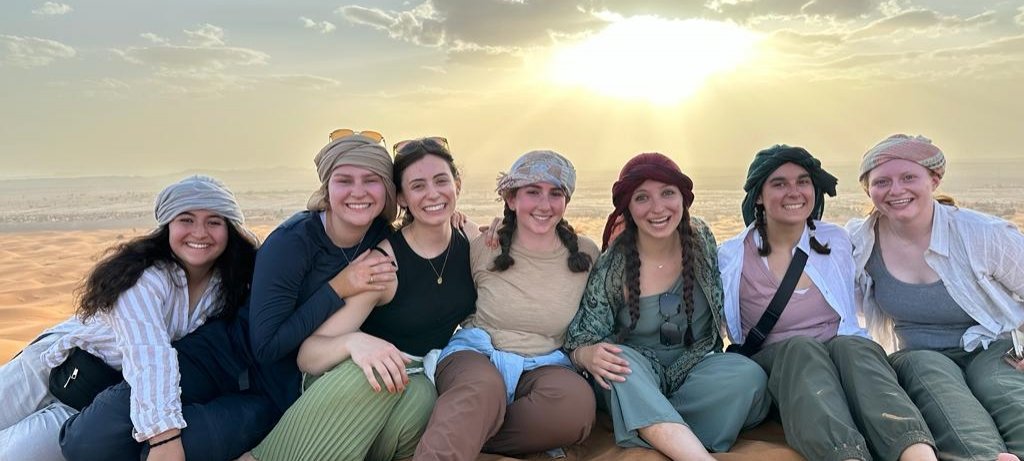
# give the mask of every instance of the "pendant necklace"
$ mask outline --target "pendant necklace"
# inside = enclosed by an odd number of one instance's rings
[[[437,270],[433,264],[430,258],[424,258],[431,268],[433,272],[437,277],[436,281],[437,285],[441,285],[443,282],[443,274],[445,270],[450,252],[451,246],[454,239],[454,233],[449,240],[448,244],[445,251],[445,257],[440,271]]]

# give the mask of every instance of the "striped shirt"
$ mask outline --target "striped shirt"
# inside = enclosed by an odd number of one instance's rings
[[[972,351],[980,346],[987,349],[993,341],[1009,337],[1011,331],[1024,325],[1024,235],[1014,224],[1000,218],[964,208],[957,208],[933,202],[934,211],[930,244],[924,255],[925,262],[940,278],[952,298],[978,325],[968,328],[960,339],[965,351]],[[875,298],[874,283],[866,268],[875,243],[875,227],[880,213],[874,212],[865,219],[853,219],[847,225],[855,248],[854,255],[857,271],[857,288],[869,329],[876,340],[890,351],[902,348],[895,335],[895,325],[893,317],[882,310]]]
[[[146,269],[135,285],[121,294],[111,310],[91,318],[75,331],[64,336],[42,355],[43,362],[52,369],[64,361],[72,348],[78,347],[102,359],[113,368],[122,370],[124,378],[131,387],[130,412],[135,431],[134,438],[141,442],[170,429],[186,427],[181,408],[177,354],[170,344],[194,331],[219,309],[218,295],[221,280],[216,272],[190,315],[186,273],[174,264],[158,263]]]

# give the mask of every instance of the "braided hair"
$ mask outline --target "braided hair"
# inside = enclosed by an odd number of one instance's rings
[[[616,240],[616,244],[623,248],[625,260],[624,276],[625,300],[630,318],[630,325],[627,329],[620,330],[617,336],[617,342],[623,342],[635,328],[639,318],[640,278],[640,268],[641,264],[637,242],[638,228],[631,215],[627,212],[623,214],[626,226],[620,237]],[[695,256],[699,250],[690,221],[689,209],[684,207],[681,221],[677,227],[677,233],[679,237],[681,249],[683,285],[682,301],[687,321],[686,329],[683,338],[685,347],[691,347],[694,342],[694,337],[692,325],[694,311],[695,263]]]
[[[758,203],[755,207],[755,220],[754,222],[755,228],[759,235],[761,240],[761,244],[758,248],[758,253],[761,257],[770,255],[772,250],[767,235],[767,227],[764,206]],[[816,252],[820,254],[826,255],[830,254],[831,250],[828,244],[823,244],[815,237],[816,225],[812,217],[807,217],[807,225],[810,230],[810,247]]]
[[[593,261],[592,256],[579,250],[578,233],[563,217],[556,226],[556,233],[561,242],[569,252],[567,263],[571,272],[578,273],[589,271]],[[505,203],[502,222],[497,232],[501,253],[493,260],[493,266],[488,270],[500,272],[504,271],[514,265],[515,261],[510,254],[512,241],[517,223],[516,213]]]

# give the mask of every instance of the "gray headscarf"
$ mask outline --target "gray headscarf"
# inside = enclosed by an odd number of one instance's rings
[[[244,231],[244,215],[233,193],[220,181],[209,176],[201,175],[195,175],[183,179],[164,188],[157,197],[155,203],[154,215],[159,226],[163,226],[169,223],[178,215],[184,212],[198,210],[208,210],[216,213],[233,223],[238,231]]]
[[[576,171],[572,163],[562,155],[550,150],[534,150],[522,155],[513,164],[508,173],[502,173],[498,176],[496,191],[504,198],[511,191],[527,185],[543,182],[551,184],[565,191],[567,202],[571,197],[575,189]]]
[[[377,141],[357,134],[342,137],[328,143],[316,156],[314,160],[321,183],[321,188],[314,192],[307,203],[307,209],[313,211],[324,211],[327,205],[326,186],[333,170],[339,166],[348,165],[363,168],[380,176],[386,189],[386,200],[381,216],[389,223],[393,222],[397,215],[396,189],[393,180],[393,161],[386,148]]]

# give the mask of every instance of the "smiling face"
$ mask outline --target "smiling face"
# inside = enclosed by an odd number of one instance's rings
[[[349,165],[342,165],[333,170],[328,181],[328,212],[342,223],[358,228],[368,227],[376,217],[380,215],[384,208],[387,194],[383,180],[379,175],[361,167]]]
[[[890,219],[906,222],[911,222],[916,219],[931,220],[932,194],[940,183],[940,179],[923,166],[908,160],[897,159],[885,162],[870,171],[867,176],[868,194],[877,210]]]
[[[548,183],[535,183],[518,188],[513,195],[506,200],[507,205],[516,212],[516,232],[525,237],[549,237],[554,235],[556,227],[563,217],[567,202],[567,198],[564,190]]]
[[[769,227],[778,226],[789,226],[804,225],[814,209],[814,187],[809,173],[802,167],[793,163],[785,163],[772,172],[762,187],[761,192],[756,203],[764,206],[766,220]]]
[[[228,238],[227,222],[222,216],[207,210],[193,210],[179,214],[168,224],[169,232],[169,241],[171,250],[190,276],[202,276],[210,270],[227,246]]]
[[[398,195],[398,204],[409,211],[412,215],[415,222],[434,226],[448,223],[455,209],[459,188],[459,182],[453,176],[451,167],[445,160],[434,155],[427,155],[413,163],[401,172],[401,191]]]
[[[653,180],[646,180],[632,194],[628,207],[629,213],[636,225],[640,235],[650,237],[655,239],[674,238],[684,212],[683,195],[677,186],[668,184]]]

